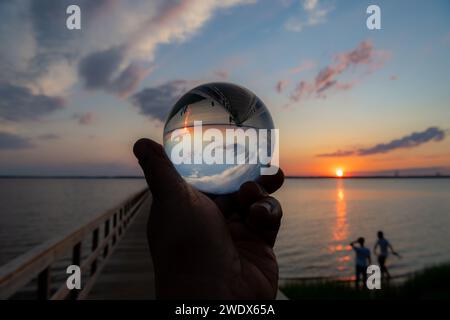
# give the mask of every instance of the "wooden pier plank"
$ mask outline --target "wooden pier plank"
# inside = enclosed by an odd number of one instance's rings
[[[150,211],[151,201],[151,197],[149,197],[142,206],[140,210],[132,223],[128,228],[101,272],[91,291],[87,296],[87,299],[98,300],[115,300],[120,299],[125,300],[153,299],[155,298],[154,285],[154,278],[153,267],[147,241],[146,231],[148,216]]]

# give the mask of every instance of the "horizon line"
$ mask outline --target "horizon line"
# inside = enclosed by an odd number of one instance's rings
[[[450,178],[450,175],[364,175],[346,176],[340,177],[329,175],[286,175],[285,178],[290,179],[377,179],[388,178],[392,179],[423,178]],[[142,175],[96,175],[98,176],[90,175],[0,175],[0,179],[142,179],[146,178]]]

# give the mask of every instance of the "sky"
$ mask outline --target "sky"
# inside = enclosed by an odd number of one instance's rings
[[[165,118],[178,97],[198,84],[216,81],[232,82],[248,88],[265,102],[280,133],[280,164],[287,175],[333,175],[338,167],[348,175],[405,173],[410,174],[450,174],[450,1],[365,1],[307,0],[303,1],[225,0],[220,1],[62,0],[0,1],[0,175],[141,175],[131,150],[135,140],[144,137],[161,142]],[[67,30],[66,7],[76,3],[81,9],[81,30]],[[381,8],[381,30],[368,30],[366,9],[372,3]]]

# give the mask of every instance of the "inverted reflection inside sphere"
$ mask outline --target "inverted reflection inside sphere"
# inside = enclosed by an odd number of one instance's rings
[[[269,160],[274,146],[271,131],[274,127],[270,113],[262,101],[250,91],[242,87],[227,83],[210,83],[196,87],[181,97],[173,107],[166,122],[164,129],[164,147],[166,152],[177,170],[188,182],[201,191],[213,194],[227,194],[237,191],[243,182],[256,180],[261,175],[261,167],[268,164],[261,161],[261,154],[267,155]]]

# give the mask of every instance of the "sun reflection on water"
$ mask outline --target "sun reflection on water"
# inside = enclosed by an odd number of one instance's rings
[[[345,195],[342,181],[339,179],[337,188],[336,209],[336,216],[335,225],[333,229],[333,240],[337,242],[341,242],[347,239],[348,235],[347,211],[346,204]]]
[[[337,181],[336,196],[336,200],[335,209],[336,207],[335,223],[332,232],[333,234],[332,239],[334,244],[331,248],[330,252],[337,255],[336,259],[337,261],[337,270],[342,271],[346,269],[348,264],[351,259],[348,250],[349,250],[347,242],[348,242],[349,227],[347,219],[347,205],[345,196],[344,183],[341,179]]]

